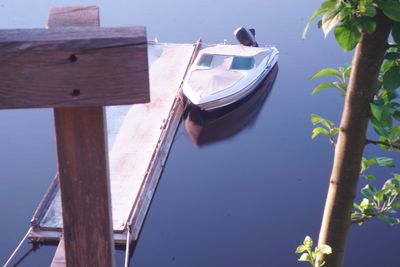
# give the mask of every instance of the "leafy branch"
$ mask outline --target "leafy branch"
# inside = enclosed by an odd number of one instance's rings
[[[351,65],[347,64],[346,64],[342,67],[337,68],[339,69],[327,68],[323,69],[312,76],[309,78],[312,79],[325,76],[334,76],[338,81],[319,84],[312,92],[312,94],[314,94],[324,89],[329,88],[336,88],[340,90],[341,91],[341,95],[344,96],[346,92],[347,88],[347,80],[350,76],[351,70]]]
[[[372,140],[367,139],[366,142],[368,144],[381,145],[383,148],[388,149],[395,150],[393,149],[397,150],[400,150],[400,145],[394,145],[393,143],[389,142],[380,141]]]
[[[329,140],[332,146],[335,146],[335,139],[339,131],[339,128],[334,127],[334,123],[321,117],[321,116],[312,113],[311,117],[311,121],[313,125],[321,124],[324,127],[317,127],[313,129],[312,135],[312,139],[313,139],[320,134],[323,134],[329,137]]]
[[[360,41],[362,32],[370,34],[376,31],[376,23],[374,19],[379,9],[389,18],[396,22],[392,32],[392,36],[396,43],[399,44],[400,35],[398,29],[400,26],[398,22],[400,21],[400,3],[396,0],[389,1],[385,0],[329,0],[323,2],[320,7],[312,15],[302,34],[302,38],[305,39],[308,29],[315,18],[322,14],[323,15],[317,26],[321,27],[326,37],[333,28],[334,32],[334,35],[337,42],[344,50],[346,52],[353,50]]]
[[[313,267],[319,266],[323,266],[325,263],[322,259],[318,260],[317,261],[318,256],[326,254],[331,254],[332,250],[330,246],[325,244],[326,245],[322,245],[315,247],[314,252],[312,249],[313,245],[313,241],[310,236],[306,236],[303,242],[303,244],[298,246],[295,252],[296,253],[302,253],[302,254],[298,260],[299,261],[306,261],[310,263]]]
[[[381,167],[388,168],[394,168],[395,166],[392,159],[387,157],[375,157],[370,159],[366,159],[364,156],[362,159],[361,165],[360,176],[365,178],[369,180],[376,180],[376,177],[373,175],[365,174],[365,171],[369,168],[374,165],[377,165]]]
[[[353,206],[356,210],[352,213],[351,218],[351,223],[361,225],[367,220],[372,218],[377,217],[383,221],[386,225],[391,226],[398,224],[400,224],[400,219],[392,216],[386,215],[397,213],[396,209],[400,208],[400,201],[398,200],[400,192],[400,175],[394,173],[394,177],[386,181],[381,190],[377,190],[375,186],[367,185],[361,190],[361,192],[365,198],[358,204],[354,203]]]

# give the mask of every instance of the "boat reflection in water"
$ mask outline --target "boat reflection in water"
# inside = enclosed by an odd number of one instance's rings
[[[238,133],[255,120],[272,88],[278,72],[278,66],[277,63],[267,76],[252,93],[239,101],[228,106],[210,111],[200,110],[197,106],[190,105],[185,115],[184,127],[186,132],[194,144],[201,146],[222,140],[233,136]]]

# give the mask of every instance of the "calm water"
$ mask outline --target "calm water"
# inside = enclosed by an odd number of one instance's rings
[[[163,266],[308,266],[304,263],[297,263],[294,250],[307,234],[317,238],[329,177],[333,152],[325,138],[311,139],[310,113],[315,113],[338,122],[343,101],[334,90],[327,91],[315,96],[309,94],[318,81],[312,81],[307,78],[323,67],[336,67],[350,61],[352,54],[344,54],[330,35],[326,40],[313,26],[305,42],[299,39],[308,18],[319,4],[319,0],[299,1],[293,0],[284,2],[276,0],[252,1],[222,0],[186,1],[182,0],[160,1],[41,1],[3,0],[0,4],[0,28],[44,27],[49,7],[63,5],[100,5],[102,26],[147,25],[149,40],[157,36],[161,42],[194,42],[199,36],[207,43],[222,42],[224,38],[233,43],[233,30],[241,25],[255,27],[259,44],[275,44],[280,51],[279,72],[273,88],[258,114],[244,129],[224,140],[199,146],[192,143],[182,124],[178,130],[170,155],[144,226],[131,258],[131,266],[154,267]],[[56,170],[55,142],[51,109],[0,111],[0,219],[0,262],[4,262],[27,230],[32,215]],[[360,228],[355,226],[351,230],[345,266],[397,266],[399,227],[389,229],[379,221],[370,221]],[[50,264],[55,246],[42,246],[27,256],[18,266],[46,266]],[[394,170],[373,170],[385,178]],[[384,155],[378,150],[368,148],[368,155]],[[123,251],[116,251],[119,266],[123,261]],[[20,257],[32,247],[27,243],[22,248]]]

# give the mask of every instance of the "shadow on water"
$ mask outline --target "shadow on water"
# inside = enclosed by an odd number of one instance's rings
[[[184,128],[193,143],[201,147],[205,145],[227,139],[235,135],[255,121],[273,86],[277,76],[279,67],[276,65],[252,93],[234,104],[211,111],[200,110],[198,107],[191,105],[186,112],[184,116]]]

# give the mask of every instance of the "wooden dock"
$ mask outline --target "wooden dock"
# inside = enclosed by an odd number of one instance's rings
[[[200,43],[192,44],[148,44],[151,102],[147,104],[141,104],[125,106],[116,106],[106,107],[109,154],[110,180],[114,240],[116,244],[126,244],[128,232],[130,230],[130,240],[136,240],[138,236],[171,146],[178,125],[186,105],[186,100],[182,97],[181,88],[183,80],[188,68],[199,50]],[[56,176],[49,188],[32,219],[33,228],[29,235],[30,239],[34,241],[53,241],[62,239],[62,218],[60,193]],[[63,266],[63,247],[61,242],[54,259],[53,266]]]

